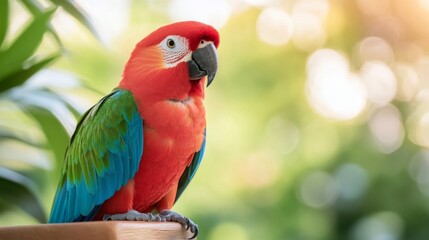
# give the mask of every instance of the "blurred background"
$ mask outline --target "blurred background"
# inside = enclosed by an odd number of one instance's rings
[[[206,102],[208,125],[206,155],[197,175],[174,209],[194,220],[200,227],[199,239],[295,239],[412,240],[429,239],[429,37],[429,0],[231,0],[161,0],[79,0],[71,1],[49,0],[0,1],[0,226],[33,224],[44,221],[50,210],[65,149],[79,116],[117,85],[124,65],[136,43],[158,27],[179,20],[197,20],[211,24],[219,30],[221,37],[219,52],[220,67],[214,83],[207,89]]]

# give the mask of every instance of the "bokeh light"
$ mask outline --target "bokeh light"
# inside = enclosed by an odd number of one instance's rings
[[[352,234],[351,239],[356,240],[397,240],[401,239],[404,223],[400,215],[394,212],[387,212],[379,212],[374,214],[359,221],[356,226],[353,230]]]
[[[394,61],[394,54],[393,50],[389,44],[385,40],[381,38],[371,36],[373,37],[368,37],[364,39],[357,44],[357,48],[356,50],[359,63],[362,64],[368,61],[374,60],[378,60],[389,63]]]
[[[227,21],[230,16],[231,12],[231,8],[227,1],[223,0],[216,1],[206,0],[201,0],[197,3],[192,0],[173,0],[169,2],[168,11],[170,16],[173,21],[178,21],[193,20],[203,22],[212,25],[217,28],[221,28]]]
[[[242,160],[240,169],[234,172],[239,176],[240,176],[236,183],[244,183],[248,186],[256,189],[266,187],[271,185],[275,183],[278,179],[281,174],[280,168],[281,162],[276,159],[271,152],[261,151],[262,152],[255,153]]]
[[[323,24],[320,19],[313,15],[305,13],[293,13],[292,18],[294,25],[294,32],[292,38],[294,45],[298,48],[305,51],[311,51],[320,47],[325,43],[326,36]]]
[[[397,87],[396,77],[393,72],[387,64],[383,62],[376,60],[368,61],[362,66],[360,71],[360,75],[366,87],[368,94],[368,99],[374,103],[381,106],[385,105],[392,101],[396,95]]]
[[[375,1],[369,0],[356,0],[356,2],[358,6],[361,10],[364,13],[368,15],[373,15],[371,16],[380,15],[386,13],[389,9],[390,5],[390,1],[388,0],[379,0]]]
[[[291,37],[293,32],[293,23],[291,18],[287,12],[282,9],[273,7],[266,7],[260,14],[257,21],[256,28],[259,39],[267,43],[275,45],[282,45],[287,43]]]
[[[354,201],[362,197],[367,189],[369,182],[368,175],[367,171],[360,166],[356,164],[352,163],[347,163],[338,167],[335,173],[335,179],[338,187],[339,197],[338,195],[339,200],[346,201]]]
[[[429,11],[429,1],[427,0],[417,0],[418,3],[424,10]]]
[[[292,10],[292,18],[294,26],[294,32],[292,38],[294,45],[298,48],[305,51],[312,51],[323,46],[326,40],[326,34],[324,26],[325,20],[329,10],[329,2],[324,0],[300,0],[295,3]]]
[[[409,168],[409,173],[412,179],[416,182],[419,189],[425,196],[429,198],[429,153],[427,150],[423,150],[415,154],[415,155],[410,163]]]
[[[395,71],[397,79],[397,84],[398,86],[396,95],[396,99],[403,101],[409,101],[413,100],[417,93],[419,89],[420,85],[420,79],[416,70],[411,64],[403,63],[397,63],[395,67]]]
[[[298,0],[300,1],[296,1],[293,7],[293,14],[300,13],[305,13],[316,16],[317,18],[323,22],[324,20],[327,16],[329,12],[330,6],[330,2],[327,0]]]
[[[274,3],[276,3],[277,0],[242,0],[242,2],[244,2],[246,4],[253,6],[258,6],[258,7],[270,5]]]
[[[283,154],[287,154],[293,151],[297,146],[299,142],[300,138],[300,133],[298,127],[293,123],[278,116],[274,116],[268,123],[266,129],[265,137],[263,140],[264,145],[268,147],[270,151],[279,153]]]
[[[400,114],[399,110],[395,107],[391,105],[388,105],[376,111],[369,121],[369,126],[373,137],[379,150],[384,153],[389,153],[393,152],[399,148],[403,142],[404,137],[405,133]]]
[[[420,91],[416,98],[420,103],[416,106],[414,110],[409,116],[406,122],[406,127],[408,131],[408,136],[411,141],[418,145],[425,147],[429,147],[429,106],[426,104],[429,99],[429,89],[424,91]]]
[[[429,81],[426,80],[429,79],[429,56],[421,56],[418,58],[413,60],[416,61],[417,59],[416,66],[417,72],[421,81],[420,83],[423,88],[421,91],[426,91],[429,86]]]
[[[321,49],[312,54],[307,61],[307,80],[306,85],[309,103],[317,112],[326,117],[338,120],[349,120],[358,116],[364,109],[366,105],[366,91],[358,75],[349,72],[349,62],[343,55],[331,49]]]
[[[338,188],[335,179],[329,174],[325,172],[318,171],[312,173],[305,178],[302,182],[300,186],[299,193],[301,198],[304,203],[311,207],[316,208],[322,208],[327,207],[334,203],[338,195]]]

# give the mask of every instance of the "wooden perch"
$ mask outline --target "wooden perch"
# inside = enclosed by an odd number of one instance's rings
[[[59,239],[64,240],[143,240],[147,239],[154,240],[182,240],[191,237],[193,234],[184,230],[180,224],[169,222],[162,223],[146,222],[109,221],[107,222],[100,221],[98,222],[72,223],[62,224],[46,224],[22,226],[4,227],[0,227],[0,239],[21,240],[55,240]]]

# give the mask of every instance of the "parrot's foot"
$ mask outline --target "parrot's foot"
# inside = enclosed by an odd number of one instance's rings
[[[150,221],[160,222],[164,222],[158,214],[146,213],[141,213],[135,210],[131,210],[126,213],[120,214],[112,214],[114,215],[107,214],[103,216],[103,220],[106,221],[111,220],[118,221],[122,220],[135,221],[145,221],[152,222]]]
[[[159,214],[145,213],[141,213],[135,210],[131,210],[126,213],[120,214],[114,214],[112,215],[108,214],[104,215],[103,220],[106,221],[111,220],[118,221],[122,220],[135,221],[161,222],[176,222],[181,224],[185,229],[190,231],[194,235],[189,239],[194,239],[198,234],[198,225],[188,218],[176,212],[168,210],[163,210]]]
[[[158,214],[156,215],[160,216],[163,221],[177,222],[181,224],[186,230],[190,230],[190,232],[194,234],[190,239],[194,239],[198,234],[199,228],[198,230],[198,225],[188,218],[176,212],[168,210],[163,210]]]

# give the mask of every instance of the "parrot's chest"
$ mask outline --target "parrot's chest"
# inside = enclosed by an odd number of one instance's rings
[[[135,183],[135,187],[134,206],[136,210],[142,211],[155,204],[173,188],[176,187],[182,173],[192,160],[194,153],[200,150],[204,136],[205,122],[204,109],[198,112],[198,108],[194,105],[188,106],[176,106],[172,105],[170,112],[157,122],[151,123],[150,119],[144,121],[144,149],[140,164],[139,169],[134,179]]]

